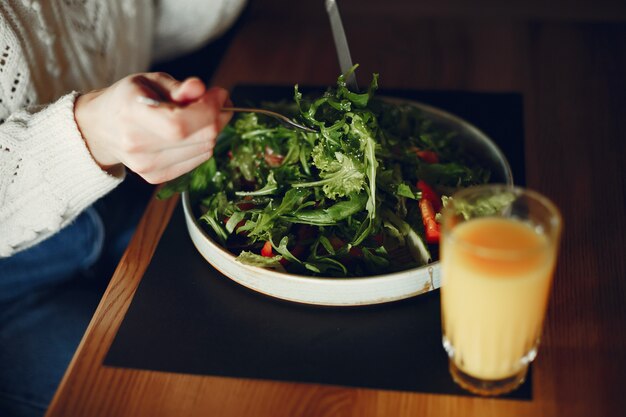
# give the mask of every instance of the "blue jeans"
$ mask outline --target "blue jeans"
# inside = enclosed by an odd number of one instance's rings
[[[118,189],[82,213],[74,222],[43,242],[9,258],[0,259],[0,417],[39,417],[44,414],[82,337],[112,273],[132,234],[152,190],[147,186],[127,179]]]

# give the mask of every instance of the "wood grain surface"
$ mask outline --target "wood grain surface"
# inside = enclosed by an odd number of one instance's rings
[[[447,1],[422,5],[406,0],[367,1],[346,0],[339,3],[353,58],[360,66],[357,75],[363,85],[374,71],[380,74],[380,88],[519,92],[523,94],[527,185],[551,197],[562,210],[565,228],[542,344],[534,368],[534,397],[532,402],[512,401],[201,376],[108,368],[101,365],[172,211],[175,201],[153,201],[117,270],[49,410],[47,417],[88,416],[325,416],[623,416],[626,410],[623,384],[626,376],[626,149],[626,4],[607,0],[592,2],[514,2],[479,1],[471,2]],[[340,71],[322,2],[281,2],[277,0],[253,0],[231,35],[231,41],[210,82],[229,88],[239,83],[332,85]],[[199,61],[196,74],[202,76],[203,61]]]

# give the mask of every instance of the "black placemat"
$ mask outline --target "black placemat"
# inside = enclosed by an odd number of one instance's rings
[[[283,301],[257,293],[239,285],[212,268],[196,250],[187,233],[182,210],[179,204],[157,247],[156,252],[140,284],[104,362],[108,366],[206,375],[289,381],[394,390],[463,395],[469,395],[453,383],[447,370],[447,358],[441,345],[439,290],[406,300],[380,305],[357,307],[319,307]],[[411,98],[448,110],[475,124],[496,141],[508,158],[518,184],[524,177],[522,98],[517,94],[493,94],[460,92],[388,91],[387,94]],[[272,99],[291,94],[291,87],[241,86],[233,92],[233,99],[264,97]],[[519,389],[504,398],[532,399],[531,376]]]

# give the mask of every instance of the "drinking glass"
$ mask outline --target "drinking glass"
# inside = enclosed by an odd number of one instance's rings
[[[524,382],[530,362],[536,357],[556,261],[562,225],[560,212],[550,200],[534,191],[514,186],[494,184],[467,188],[454,194],[446,203],[442,216],[441,261],[442,282],[441,293],[443,345],[449,357],[449,368],[454,381],[467,390],[480,395],[499,395],[512,391]]]

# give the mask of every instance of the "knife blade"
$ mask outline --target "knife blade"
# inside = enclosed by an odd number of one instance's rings
[[[329,17],[332,32],[341,71],[344,75],[351,69],[353,65],[347,40],[338,8],[336,0],[326,0],[325,3],[327,13]],[[346,79],[347,86],[353,91],[358,91],[358,87],[355,75],[352,72]]]

